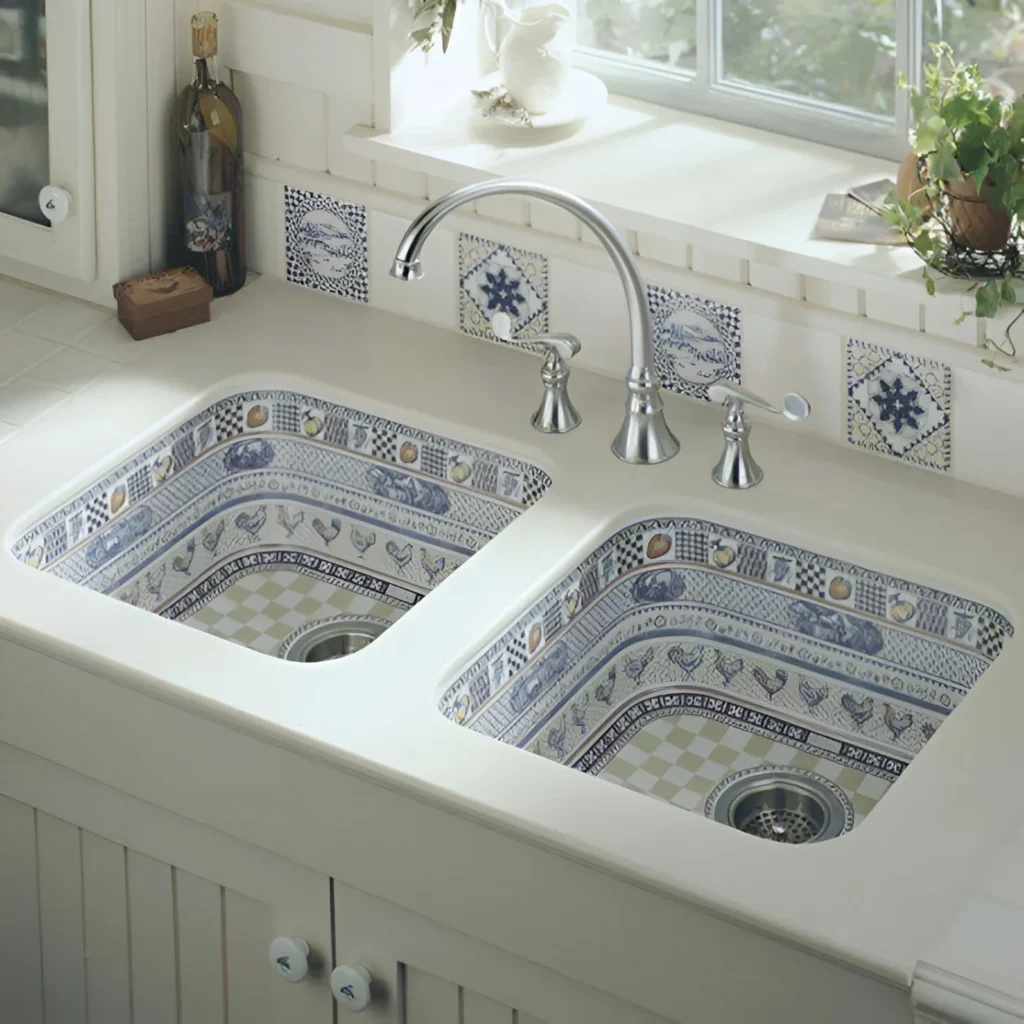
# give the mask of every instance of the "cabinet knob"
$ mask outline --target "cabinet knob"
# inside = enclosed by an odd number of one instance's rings
[[[303,940],[285,936],[278,936],[271,941],[269,949],[270,964],[277,969],[281,976],[290,982],[298,982],[305,978],[309,969],[309,962],[310,946]]]
[[[50,221],[51,225],[56,225],[65,220],[70,211],[72,198],[70,193],[64,189],[53,185],[46,185],[40,190],[38,200],[39,206],[44,216]]]
[[[339,1005],[352,1012],[359,1012],[365,1010],[371,1002],[371,974],[364,966],[357,965],[341,965],[335,968],[330,977],[331,990]]]

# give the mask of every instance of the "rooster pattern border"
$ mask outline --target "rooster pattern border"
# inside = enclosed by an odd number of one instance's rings
[[[60,572],[63,577],[87,585],[92,574],[130,548],[136,549],[172,520],[204,515],[204,498],[218,489],[240,494],[276,480],[276,487],[287,494],[289,480],[302,493],[346,481],[350,494],[366,494],[379,505],[390,497],[408,523],[429,517],[462,546],[465,532],[494,534],[540,497],[552,483],[549,474],[527,462],[310,396],[288,391],[269,390],[234,393],[208,406],[150,444],[31,527],[12,546],[12,554],[31,567]]]
[[[640,521],[620,529],[524,614],[443,691],[439,710],[459,725],[595,774],[648,722],[672,714],[699,714],[892,782],[999,653],[1013,627],[999,611],[964,598],[704,520],[673,518]]]

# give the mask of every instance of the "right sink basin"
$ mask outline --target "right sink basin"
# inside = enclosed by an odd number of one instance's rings
[[[440,711],[462,727],[775,842],[800,843],[834,838],[854,827],[867,815],[995,658],[1014,628],[1001,612],[968,599],[705,520],[661,517],[634,522],[611,535],[470,664],[442,693]]]

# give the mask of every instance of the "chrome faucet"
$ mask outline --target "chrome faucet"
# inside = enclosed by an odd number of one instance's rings
[[[805,420],[811,412],[810,403],[800,394],[793,392],[785,394],[781,410],[749,390],[723,378],[712,383],[708,388],[708,401],[726,406],[727,412],[722,428],[725,443],[721,457],[712,471],[712,479],[716,484],[729,489],[746,489],[759,483],[763,478],[763,471],[752,455],[749,445],[750,425],[744,412],[745,406],[753,406],[774,414],[780,414],[792,422]]]
[[[399,243],[391,270],[391,275],[401,280],[414,280],[423,276],[420,254],[425,241],[441,221],[458,207],[478,199],[499,194],[515,194],[549,202],[572,213],[592,230],[609,254],[624,288],[629,316],[631,364],[626,376],[627,396],[625,419],[612,444],[612,452],[623,461],[638,464],[653,464],[668,460],[679,451],[679,443],[665,421],[659,390],[660,381],[654,369],[652,330],[644,286],[632,257],[619,234],[607,219],[582,200],[568,192],[533,182],[508,179],[497,179],[454,190],[428,205],[412,223]]]

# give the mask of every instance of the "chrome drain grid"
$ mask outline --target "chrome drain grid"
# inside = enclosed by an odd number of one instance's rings
[[[818,842],[837,837],[854,826],[854,808],[844,791],[829,779],[807,770],[782,766],[760,766],[735,773],[723,779],[709,795],[705,807],[705,815],[744,832],[774,842],[792,844]]]

